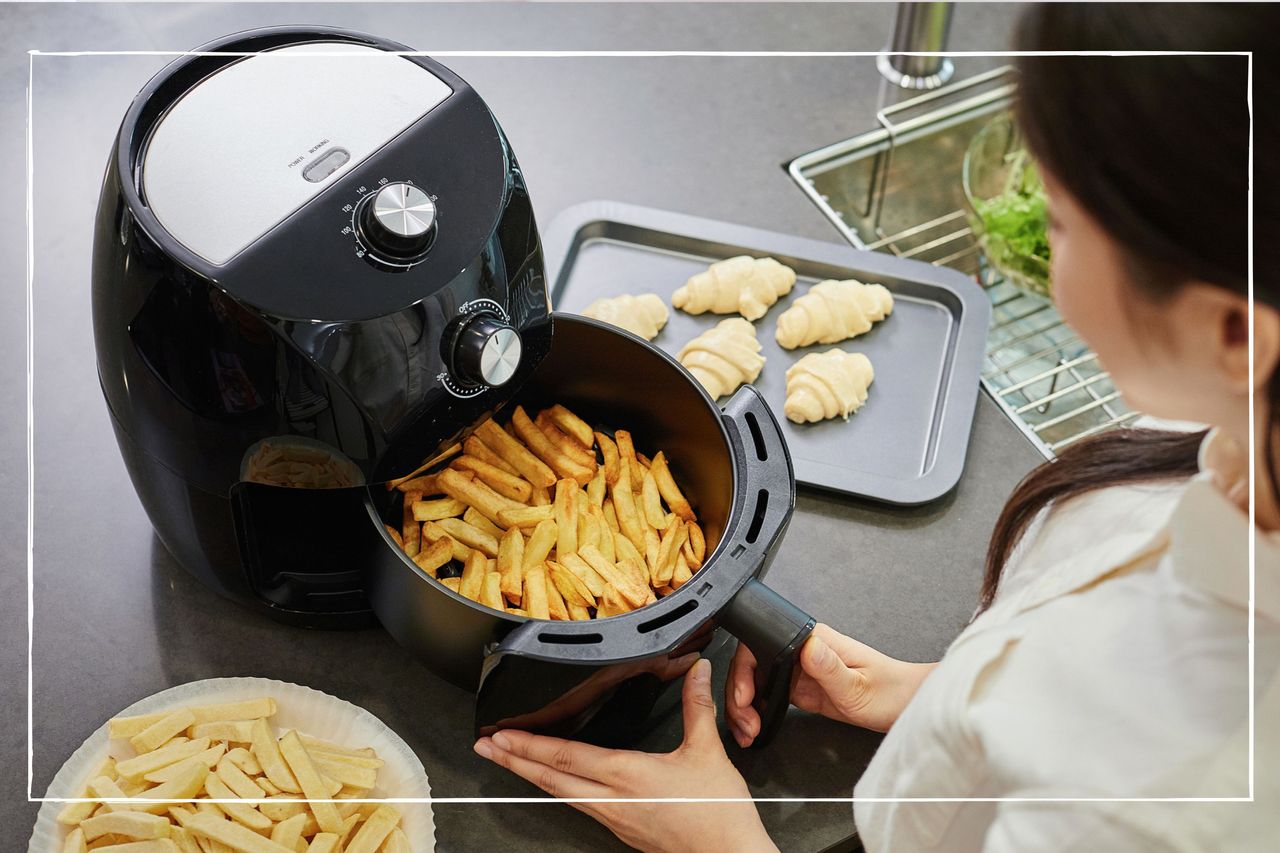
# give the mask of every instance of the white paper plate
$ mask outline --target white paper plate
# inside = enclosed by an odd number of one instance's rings
[[[115,716],[146,714],[191,705],[236,701],[270,695],[278,701],[278,713],[271,719],[275,730],[295,729],[304,734],[354,747],[372,747],[386,764],[378,772],[379,785],[372,793],[373,797],[429,798],[429,781],[422,763],[408,745],[373,714],[348,702],[305,686],[263,678],[216,678],[187,683],[165,690],[134,703]],[[125,742],[108,740],[105,722],[71,755],[51,782],[45,797],[78,797],[91,771],[110,754],[123,758],[133,754]],[[429,853],[435,846],[433,813],[429,803],[396,804],[403,814],[402,827],[416,853]],[[60,853],[66,829],[55,821],[64,803],[43,802],[29,844],[28,853]]]

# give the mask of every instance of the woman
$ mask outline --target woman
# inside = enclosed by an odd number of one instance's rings
[[[1097,353],[1131,406],[1157,418],[1214,425],[1208,432],[1125,429],[1078,442],[1020,484],[998,520],[989,551],[979,613],[938,664],[901,663],[821,625],[804,649],[792,703],[848,724],[889,732],[855,791],[857,828],[868,850],[1259,850],[1279,837],[1280,609],[1280,513],[1273,446],[1280,423],[1280,294],[1276,288],[1276,183],[1256,198],[1257,252],[1252,348],[1249,335],[1247,161],[1249,130],[1243,57],[1176,57],[1022,58],[1019,119],[1041,167],[1050,201],[1055,299],[1063,316]],[[685,679],[685,744],[668,756],[610,751],[514,731],[478,741],[476,751],[560,797],[748,797],[747,786],[725,756],[716,724],[708,663],[700,660]],[[1280,33],[1273,9],[1047,4],[1030,9],[1019,32],[1020,50],[1237,49],[1258,33]],[[694,804],[576,804],[635,847],[666,850],[774,850],[751,802]],[[1136,798],[1249,796],[1249,544],[1256,531],[1256,796],[1265,804],[958,802],[882,802],[878,798]],[[748,745],[760,729],[751,701],[753,659],[739,647],[728,681],[726,720],[739,745]],[[1261,153],[1278,137],[1262,115],[1254,131]],[[1254,91],[1275,91],[1258,63]],[[1251,472],[1258,530],[1248,527]],[[1250,427],[1256,431],[1257,463],[1249,469]]]

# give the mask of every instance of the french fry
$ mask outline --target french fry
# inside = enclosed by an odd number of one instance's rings
[[[394,480],[386,482],[387,491],[398,489],[404,492],[415,491],[420,492],[424,495],[434,495],[439,493],[434,474],[427,474],[398,482]]]
[[[632,490],[638,491],[641,487],[645,471],[638,463],[631,433],[625,430],[616,430],[614,436],[618,448],[620,464],[627,465]]]
[[[92,814],[96,807],[95,803],[68,803],[59,813],[56,819],[59,824],[70,826],[74,826]],[[94,779],[101,777],[110,781],[109,776],[115,774],[115,759],[109,756],[101,762],[90,776],[91,784]],[[80,798],[99,795],[89,791],[89,784],[80,794]]]
[[[607,524],[612,531],[618,531],[620,528],[615,508],[611,499],[606,499],[603,503],[602,510]]]
[[[413,504],[421,500],[422,495],[419,491],[404,492],[403,499],[404,512],[401,532],[404,550],[408,556],[413,557],[419,552],[421,543],[421,530],[420,525],[414,517]]]
[[[558,541],[558,532],[556,522],[552,520],[547,520],[537,524],[525,545],[522,564],[522,570],[526,578],[530,570],[541,565]]]
[[[591,449],[593,442],[594,434],[590,426],[582,419],[561,404],[555,404],[546,411],[552,422],[586,448]]]
[[[645,557],[627,537],[620,532],[613,533],[613,540],[615,548],[615,557],[613,562],[619,562],[625,559],[643,563],[645,562]]]
[[[404,541],[400,530],[390,525],[384,525],[387,532],[399,548],[403,550],[404,548]]]
[[[597,609],[597,618],[606,618],[627,613],[632,609],[614,586],[609,586],[606,591]]]
[[[376,853],[385,840],[400,821],[400,813],[390,805],[380,805],[363,823],[347,845],[343,853]]]
[[[461,578],[457,576],[453,577],[443,578],[439,579],[440,583],[454,592],[461,594],[460,587]]]
[[[167,715],[153,723],[141,732],[131,738],[130,743],[137,753],[144,753],[156,749],[195,723],[195,718],[189,709],[184,708]]]
[[[659,533],[652,528],[648,528],[645,533],[644,561],[651,579],[657,578],[661,545]]]
[[[532,495],[532,485],[518,475],[483,459],[469,455],[463,455],[451,463],[454,468],[473,471],[478,479],[490,486],[497,493],[509,499],[525,504]]]
[[[392,829],[382,849],[382,853],[412,853],[411,847],[407,837],[401,829],[397,827]]]
[[[545,507],[551,505],[551,495],[549,487],[534,486],[529,503],[533,507]]]
[[[296,778],[306,798],[313,801],[309,805],[319,827],[322,831],[342,833],[343,823],[333,803],[317,802],[329,798],[329,791],[296,732],[289,732],[280,741],[279,746],[281,754]]]
[[[447,469],[441,472],[438,479],[445,493],[467,505],[473,507],[495,523],[499,522],[499,514],[503,509],[517,508],[523,505],[499,494],[477,479],[473,480],[468,479],[455,469]]]
[[[252,805],[233,802],[223,802],[214,804],[229,817],[256,832],[270,832],[273,822]],[[234,801],[237,797],[233,791],[224,784],[216,774],[208,774],[205,780],[205,791],[211,799]]]
[[[561,555],[576,552],[578,547],[577,536],[577,523],[578,509],[576,497],[580,492],[578,485],[574,480],[563,479],[556,482],[553,512],[557,530],[557,554]]]
[[[507,600],[517,605],[522,601],[523,583],[523,565],[524,539],[518,528],[513,527],[505,532],[500,540],[497,558],[498,571],[501,577],[500,590]]]
[[[594,452],[590,449],[592,445],[582,443],[570,435],[561,430],[550,418],[545,410],[534,419],[535,424],[553,445],[576,463],[588,468],[594,473],[597,466]]]
[[[130,804],[128,809],[156,814],[167,811],[170,802],[177,800],[187,800],[193,798],[201,791],[210,772],[208,768],[200,764],[189,766],[184,773],[142,792],[139,796],[144,799],[154,800],[158,802],[143,804]]]
[[[243,799],[257,799],[265,796],[265,792],[255,781],[251,779],[232,761],[225,756],[219,763],[216,771],[220,781],[233,791],[235,795]]]
[[[236,853],[297,853],[294,848],[285,847],[240,824],[209,813],[197,813],[188,819],[186,829],[199,838],[205,838],[225,846]]]
[[[280,752],[277,742],[271,733],[265,719],[258,719],[253,725],[251,752],[259,763],[266,777],[280,790],[292,794],[297,794],[302,792],[298,782]]]
[[[192,738],[207,738],[212,741],[219,740],[241,743],[252,743],[252,722],[241,720],[224,720],[201,723],[192,726],[189,732]]]
[[[544,563],[544,575],[549,616],[552,620],[565,621],[569,620],[569,615],[564,598],[550,576],[549,563]]]
[[[241,746],[226,751],[226,757],[244,773],[250,777],[259,776],[263,773],[261,766],[251,752]]]
[[[700,567],[705,559],[707,545],[704,533],[700,526],[694,520],[687,523],[688,533],[688,542],[692,549],[693,555]],[[690,563],[692,568],[693,562]]]
[[[465,440],[463,444],[464,455],[489,464],[511,475],[520,476],[520,472],[481,440],[478,436],[472,435]]]
[[[134,781],[140,780],[148,773],[198,754],[209,748],[210,743],[207,737],[163,747],[130,759],[117,762],[115,770],[121,780]]]
[[[166,817],[131,811],[114,811],[102,815],[89,818],[79,824],[86,840],[91,842],[105,835],[112,834],[124,836],[128,838],[141,840],[167,838],[170,833],[170,823]]]
[[[496,538],[500,538],[505,529],[495,524],[472,507],[468,507],[462,516],[462,520],[482,531]]]
[[[524,572],[524,587],[522,599],[523,606],[530,618],[547,620],[551,618],[547,593],[546,572],[540,563]]]
[[[622,464],[628,461],[625,456],[621,458],[619,478],[610,489],[610,493],[620,530],[638,550],[644,549],[644,535],[645,523],[640,516],[636,504],[628,465]]]
[[[584,581],[577,576],[574,572],[557,562],[547,560],[546,565],[551,579],[566,604],[570,606],[575,604],[584,607],[594,607],[596,599]]]
[[[617,529],[609,526],[607,520],[602,522],[601,530],[601,534],[595,544],[605,558],[611,562],[616,561],[617,555],[615,543],[615,537],[620,537],[625,538]]]
[[[624,600],[634,607],[642,607],[648,596],[649,589],[647,585],[637,584],[633,575],[625,569],[620,569],[617,565],[606,560],[597,548],[588,547],[580,550],[582,558],[609,584],[619,591]]]
[[[593,469],[579,463],[554,444],[546,435],[529,417],[522,406],[516,406],[511,418],[511,425],[519,439],[541,460],[549,466],[558,476],[575,480],[581,485],[585,485],[594,473]],[[546,483],[549,488],[553,483]]]
[[[475,527],[460,519],[451,518],[440,520],[434,523],[447,534],[468,547],[481,552],[487,557],[496,557],[497,551],[497,538]]]
[[[686,538],[688,534],[686,526],[677,518],[672,520],[664,533],[659,555],[659,569],[657,577],[653,579],[653,587],[669,585],[674,573],[677,561]]]
[[[274,716],[278,710],[276,701],[271,696],[255,699],[197,706],[191,706],[190,710],[197,724],[221,721],[253,721],[259,718],[268,718]]]
[[[419,522],[430,521],[459,516],[465,511],[467,505],[461,501],[451,497],[429,500],[418,500],[411,505],[414,519]]]
[[[584,585],[593,599],[600,599],[608,585],[600,575],[584,560],[576,554],[569,554],[557,559],[558,563],[564,568],[573,573]]]
[[[487,571],[487,559],[480,551],[472,551],[465,563],[458,592],[462,595],[475,601],[479,601],[485,575]]]
[[[422,534],[425,540],[430,543],[443,539],[447,541],[451,550],[452,558],[460,562],[465,562],[472,550],[445,531],[437,522],[425,522],[422,527]]]
[[[329,833],[318,833],[312,836],[310,846],[306,848],[306,853],[339,853],[340,835]]]
[[[597,431],[594,435],[604,460],[603,466],[606,470],[606,484],[611,487],[616,481],[619,475],[619,452],[618,447],[614,440],[606,434]]]
[[[668,462],[664,453],[658,452],[653,458],[650,470],[653,474],[660,493],[669,508],[684,521],[696,521],[696,516],[691,506],[678,487],[670,472]]]
[[[296,849],[303,838],[302,831],[307,822],[307,815],[300,813],[278,823],[272,828],[270,837],[271,841],[288,849]]]
[[[367,764],[361,766],[380,767],[384,765],[377,759],[377,753],[370,747],[356,748],[346,746],[304,734],[299,732],[299,739],[310,752],[334,753],[351,757],[378,761],[378,764]]]
[[[664,529],[666,521],[666,514],[662,509],[660,496],[655,479],[651,471],[645,471],[641,491],[641,502],[645,519],[650,527],[657,530]]]
[[[499,523],[506,528],[513,528],[530,529],[535,527],[543,521],[553,519],[555,510],[551,504],[540,506],[534,506],[503,510],[499,516]]]
[[[445,536],[431,542],[412,558],[415,564],[427,574],[436,578],[439,568],[449,562],[454,557],[451,537]]]
[[[682,585],[690,580],[692,575],[691,570],[684,557],[683,552],[678,552],[676,562],[670,585],[674,589],[679,589]]]
[[[144,775],[143,779],[147,782],[158,784],[168,781],[185,773],[189,767],[198,765],[208,768],[214,767],[226,752],[226,746],[222,743],[218,743],[203,752],[184,760]]]
[[[591,480],[587,483],[586,492],[588,503],[596,507],[601,507],[607,490],[606,473],[606,467],[603,465],[599,465]]]
[[[485,575],[479,597],[479,603],[483,605],[499,611],[505,611],[505,603],[502,596],[501,589],[502,576],[498,571],[492,571]]]
[[[516,469],[534,487],[550,488],[557,479],[554,471],[526,447],[489,419],[477,428],[476,435],[496,453]]]
[[[64,842],[62,849],[63,853],[87,853],[88,850],[83,830],[77,826],[68,835]]]
[[[701,568],[701,560],[696,557],[692,540],[691,529],[691,525],[686,525],[687,534],[682,547],[682,554],[692,572]]]
[[[87,787],[86,795],[101,799],[120,799],[128,796],[115,781],[105,776],[100,776],[91,780]],[[131,804],[121,803],[102,803],[102,812],[133,810]],[[87,804],[92,807],[96,804]]]

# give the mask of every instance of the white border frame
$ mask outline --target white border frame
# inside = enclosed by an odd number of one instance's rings
[[[1256,509],[1253,491],[1256,447],[1253,398],[1249,402],[1249,490],[1248,513],[1252,535],[1249,542],[1249,605],[1248,644],[1249,718],[1248,797],[1077,797],[853,797],[847,797],[651,798],[459,797],[395,798],[360,800],[288,800],[294,802],[443,803],[543,803],[547,802],[620,803],[814,802],[820,803],[1074,802],[1253,802],[1255,781],[1255,637]],[[1248,338],[1251,355],[1254,347],[1254,312],[1253,199],[1254,179],[1253,98],[1253,51],[949,51],[945,52],[833,51],[725,51],[657,50],[589,51],[567,50],[446,50],[392,52],[396,55],[438,58],[670,58],[849,58],[887,55],[969,57],[1068,56],[1247,56],[1246,100],[1250,115],[1248,170]],[[27,258],[26,348],[27,364],[27,559],[28,666],[27,671],[27,795],[28,803],[133,802],[143,799],[97,800],[82,798],[33,797],[34,502],[33,330],[34,326],[34,189],[33,108],[34,62],[37,56],[66,57],[95,56],[253,56],[256,52],[139,50],[135,51],[29,51],[26,148],[27,182],[26,194]],[[362,56],[348,51],[311,53],[307,56]],[[177,800],[173,802],[258,802],[251,800]],[[1252,357],[1248,368],[1251,386],[1254,378]]]

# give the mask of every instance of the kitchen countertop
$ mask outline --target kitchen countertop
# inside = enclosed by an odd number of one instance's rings
[[[281,627],[208,593],[178,567],[153,534],[121,463],[95,376],[89,304],[91,226],[102,169],[117,124],[134,92],[167,60],[160,56],[36,57],[34,63],[34,515],[31,788],[39,797],[62,762],[104,718],[141,697],[179,682],[215,676],[258,675],[303,683],[350,700],[381,717],[418,751],[439,797],[530,796],[534,789],[475,757],[470,748],[470,697],[411,660],[380,630],[328,633]],[[513,141],[543,225],[570,204],[603,197],[836,242],[839,237],[780,168],[785,159],[871,127],[880,83],[871,58],[454,58],[444,59],[485,97]],[[884,44],[892,25],[892,4],[773,6],[208,5],[0,6],[2,158],[12,196],[23,181],[26,50],[181,50],[239,28],[303,21],[350,26],[428,50],[569,49],[874,50]],[[935,660],[966,622],[976,602],[986,537],[1004,499],[1039,455],[984,393],[980,399],[964,477],[954,492],[923,508],[890,508],[804,490],[769,579],[772,586],[819,618],[892,655],[913,660]],[[13,837],[25,838],[38,806],[25,801],[27,612],[24,370],[24,213],[16,200],[0,211],[0,245],[5,273],[0,319],[4,351],[1,476],[3,482],[0,675],[6,687],[0,699],[0,814]],[[879,736],[793,711],[776,744],[760,752],[729,751],[759,797],[848,797]],[[620,847],[602,828],[565,806],[538,804],[436,804],[437,838],[442,850],[596,850]],[[849,803],[761,803],[765,823],[783,850],[819,851],[853,836]],[[1015,8],[966,3],[956,10],[952,46],[959,50],[1004,49]],[[666,719],[642,746],[665,750],[679,741],[679,715]],[[958,59],[958,78],[995,66],[999,59]]]

